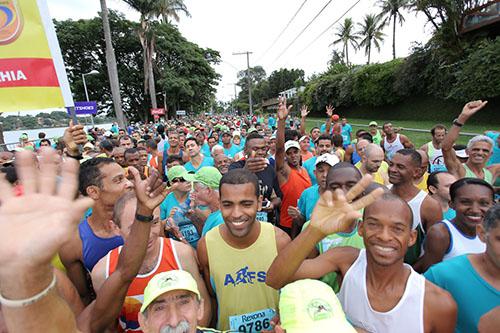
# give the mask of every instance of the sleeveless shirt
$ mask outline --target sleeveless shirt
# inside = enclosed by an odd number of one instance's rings
[[[421,275],[415,272],[409,265],[405,264],[406,269],[410,269],[410,274],[407,281],[404,293],[398,303],[390,310],[386,312],[380,312],[376,311],[371,307],[367,291],[366,278],[367,262],[365,249],[361,249],[358,257],[346,273],[338,296],[339,300],[350,323],[354,326],[367,330],[368,332],[387,333],[417,333],[424,332],[424,308],[425,278]]]
[[[289,206],[297,206],[299,198],[304,190],[312,185],[311,181],[306,169],[300,166],[300,169],[290,168],[290,173],[287,182],[279,186],[283,194],[282,199],[282,203],[280,209],[280,225],[290,228],[292,225],[292,218],[289,216],[287,211]]]
[[[458,256],[465,254],[476,253],[483,253],[486,249],[486,244],[481,241],[477,235],[472,238],[463,234],[453,223],[447,220],[443,220],[442,222],[446,227],[450,236],[450,244],[443,258],[443,261]]]
[[[90,272],[100,259],[104,257],[108,252],[124,244],[123,238],[120,236],[116,236],[108,238],[103,238],[96,236],[88,223],[87,217],[78,225],[80,239],[82,242],[82,256],[84,267]]]
[[[401,149],[404,149],[404,147],[400,140],[400,134],[396,134],[396,139],[392,142],[388,142],[387,136],[384,140],[384,147],[385,153],[389,161],[390,160],[391,160],[394,154]]]
[[[118,332],[142,332],[138,319],[138,314],[142,305],[144,297],[144,290],[149,282],[156,274],[172,270],[182,269],[181,265],[179,260],[172,239],[161,238],[159,254],[154,268],[149,273],[137,275],[129,286],[120,314],[119,319]],[[119,256],[122,246],[109,252],[106,258],[106,279],[116,270]]]
[[[252,322],[256,324],[251,328],[243,326],[244,332],[259,332],[258,326],[265,327],[264,319],[270,320],[278,304],[278,291],[265,284],[267,272],[277,254],[277,249],[274,226],[270,223],[254,221],[260,224],[260,235],[252,245],[244,249],[236,249],[226,243],[220,233],[220,226],[213,229],[206,234],[206,245],[209,264],[210,279],[218,304],[218,312],[217,329],[222,330],[242,331],[239,327]],[[259,325],[254,321],[262,319]]]
[[[446,165],[445,167],[443,156],[442,149],[436,149],[433,144],[431,140],[430,142],[427,143],[427,153],[429,160],[429,172],[440,171],[446,171]]]
[[[482,179],[488,183],[492,185],[493,185],[493,178],[492,174],[488,169],[484,168],[483,169],[484,176]],[[465,177],[468,178],[479,178],[465,163],[463,164],[462,164],[465,170]]]
[[[417,230],[417,239],[414,245],[408,248],[407,252],[405,256],[405,263],[413,265],[423,253],[423,242],[425,238],[425,232],[423,226],[421,222],[421,217],[420,213],[422,204],[427,195],[427,193],[421,190],[420,190],[415,197],[412,198],[408,203],[412,211],[413,219],[412,229]]]

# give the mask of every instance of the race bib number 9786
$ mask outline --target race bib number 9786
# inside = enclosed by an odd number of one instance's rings
[[[269,330],[271,327],[270,321],[275,315],[275,310],[271,309],[265,309],[241,315],[230,316],[229,319],[231,332],[243,332],[247,333],[260,332],[263,330]]]

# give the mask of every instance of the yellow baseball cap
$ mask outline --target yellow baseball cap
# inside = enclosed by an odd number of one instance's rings
[[[201,296],[196,282],[190,273],[186,271],[176,270],[163,272],[156,275],[151,279],[144,290],[144,300],[140,310],[143,313],[149,305],[157,298],[163,294],[171,291],[180,290],[186,290],[192,292],[197,295],[200,300]]]
[[[308,333],[325,332],[348,333],[357,333],[352,326],[347,320],[343,311],[340,303],[331,287],[321,281],[309,279],[304,279],[288,284],[280,290],[279,309],[281,325],[288,333]]]

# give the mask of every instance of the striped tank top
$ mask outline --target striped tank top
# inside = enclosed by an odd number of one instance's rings
[[[119,318],[118,332],[142,332],[138,319],[138,314],[143,302],[143,297],[144,290],[149,282],[156,274],[172,270],[182,269],[181,265],[179,260],[172,239],[161,238],[159,255],[155,267],[149,273],[143,274],[138,274],[130,285],[125,298]],[[120,251],[123,247],[119,247],[109,252],[106,258],[106,279],[116,270]]]

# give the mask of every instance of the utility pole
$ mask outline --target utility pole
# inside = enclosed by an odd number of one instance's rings
[[[247,59],[247,77],[249,93],[249,108],[250,116],[253,116],[253,111],[252,94],[252,90],[251,85],[252,81],[251,80],[250,73],[249,56],[254,52],[246,51],[245,52],[235,53],[232,54],[235,55],[245,55],[246,53]]]

